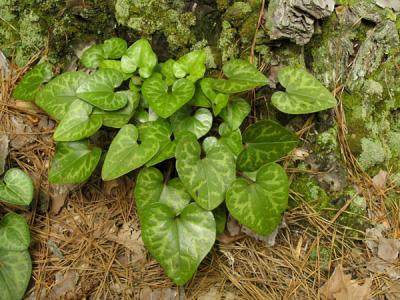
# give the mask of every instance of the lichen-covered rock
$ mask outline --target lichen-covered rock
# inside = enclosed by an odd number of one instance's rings
[[[315,19],[320,19],[329,16],[332,12],[334,8],[335,2],[334,0],[271,0],[268,7],[267,26],[271,39],[287,38],[300,45],[308,44],[314,32],[314,25]]]

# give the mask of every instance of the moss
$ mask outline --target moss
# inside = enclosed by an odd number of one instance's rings
[[[248,3],[244,2],[234,2],[226,11],[224,15],[224,19],[232,24],[233,26],[238,27],[242,24],[245,19],[250,15],[252,11],[252,7]]]
[[[222,62],[224,62],[231,58],[237,57],[239,53],[239,48],[235,41],[236,41],[236,37],[237,33],[235,28],[233,28],[229,22],[225,21],[223,21],[222,26],[222,31],[218,42],[218,46],[221,52],[222,60]]]
[[[330,197],[324,189],[320,187],[316,179],[308,175],[298,175],[293,181],[290,186],[291,190],[296,193],[300,194],[301,198],[306,202],[314,207],[318,211],[331,207],[330,201]]]
[[[319,267],[325,270],[328,270],[330,259],[331,261],[332,252],[330,248],[324,246],[320,246],[318,250],[316,249],[318,248],[313,248],[313,249],[310,254],[310,260],[315,262],[316,261],[318,260],[319,262]]]

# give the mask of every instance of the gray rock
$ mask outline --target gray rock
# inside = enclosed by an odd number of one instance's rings
[[[320,19],[329,16],[332,12],[334,8],[335,2],[334,0],[271,0],[268,7],[267,26],[271,40],[273,39],[287,38],[299,45],[303,45],[309,42],[314,32],[314,25],[315,19]]]

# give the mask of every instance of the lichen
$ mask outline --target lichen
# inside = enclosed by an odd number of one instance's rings
[[[218,46],[221,52],[222,62],[224,62],[231,58],[237,57],[239,52],[239,48],[235,41],[236,41],[236,37],[237,33],[236,29],[232,27],[230,23],[227,21],[223,21],[222,26],[222,31],[218,42]]]
[[[361,141],[362,152],[359,157],[359,162],[361,166],[365,169],[367,169],[379,164],[383,163],[387,158],[387,154],[381,142],[377,140],[371,140],[367,138],[362,138]]]

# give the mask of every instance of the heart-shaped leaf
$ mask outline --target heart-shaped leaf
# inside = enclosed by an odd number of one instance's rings
[[[97,68],[100,64],[106,57],[104,51],[103,45],[99,44],[95,44],[90,47],[84,51],[80,59],[81,64],[87,68]]]
[[[336,106],[336,101],[334,96],[315,78],[305,69],[290,67],[285,67],[279,70],[278,75],[279,82],[286,88],[286,92],[279,91],[274,93],[271,100],[273,105],[279,110],[285,113],[292,114],[305,114],[325,110]]]
[[[68,184],[78,184],[86,181],[91,175],[95,169],[100,159],[102,152],[100,148],[90,148],[87,140],[81,140],[83,141],[69,142],[57,142],[55,155],[50,169],[48,175],[49,182],[53,183]]]
[[[224,76],[228,77],[228,80],[222,79],[214,79],[213,84],[214,89],[218,91],[223,93],[230,94],[242,92],[253,89],[257,87],[266,85],[268,83],[268,79],[252,64],[247,61],[240,59],[235,59],[226,63],[223,67]]]
[[[13,92],[13,97],[19,100],[32,101],[34,100],[36,95],[40,88],[43,83],[49,81],[53,76],[52,66],[49,62],[45,61],[37,65],[27,72],[19,83],[18,83]]]
[[[140,106],[136,113],[135,112],[134,118],[137,123],[143,123],[151,121],[155,121],[155,120],[159,119],[159,116],[150,108],[147,110]]]
[[[207,134],[210,130],[212,125],[213,119],[211,112],[205,108],[200,108],[195,111],[193,115],[191,106],[189,106],[185,106],[170,117],[170,121],[171,119],[172,128],[175,137],[178,138],[185,132],[190,132],[196,135],[197,139]]]
[[[90,137],[99,130],[102,125],[102,118],[97,115],[91,115],[93,107],[89,104],[81,100],[76,100],[70,105],[66,114],[56,129],[53,137],[55,141],[75,141]]]
[[[229,103],[227,107],[221,111],[220,115],[224,122],[229,125],[232,130],[235,130],[239,128],[245,118],[247,117],[251,110],[249,103],[245,100],[241,98],[236,98],[229,102]]]
[[[219,129],[219,134],[222,136],[218,139],[212,136],[204,139],[203,144],[203,149],[211,149],[211,147],[225,146],[229,149],[234,156],[236,158],[240,153],[243,149],[241,131],[238,129],[231,131],[229,127],[225,129],[225,123],[222,123]]]
[[[67,72],[57,76],[53,79],[40,91],[38,93],[35,100],[36,104],[52,117],[58,120],[62,120],[67,112],[69,107],[71,103],[78,99],[76,92],[80,85],[88,79],[88,75],[82,72]]]
[[[204,50],[196,50],[188,53],[181,57],[174,63],[173,68],[174,75],[178,78],[182,78],[189,74],[187,79],[194,82],[203,77],[206,70],[205,64],[206,56]]]
[[[0,222],[0,299],[14,300],[18,300],[22,299],[28,286],[31,276],[32,268],[32,264],[28,249],[30,242],[30,234],[28,225],[23,217],[15,213],[7,213]]]
[[[227,104],[229,99],[229,95],[228,94],[220,93],[216,92],[213,88],[213,83],[215,79],[209,78],[203,78],[200,83],[201,89],[205,96],[210,100],[213,109],[214,114],[216,117]]]
[[[254,182],[249,179],[240,178],[234,181],[231,186],[227,191],[226,204],[230,214],[242,224],[248,227],[260,235],[266,235],[272,232],[281,222],[281,215],[287,207],[288,203],[288,193],[289,187],[287,175],[282,167],[274,163],[270,163],[260,168],[257,173],[256,181]]]
[[[104,60],[100,63],[99,68],[102,69],[113,69],[118,71],[122,73],[123,75],[123,80],[125,80],[129,79],[132,75],[132,73],[125,73],[122,71],[121,62],[122,61],[116,60]]]
[[[165,81],[169,87],[170,86],[177,80],[177,77],[175,77],[173,67],[176,62],[172,59],[169,59],[165,62],[160,64],[160,69],[161,73],[164,77]]]
[[[216,224],[212,212],[204,210],[194,203],[187,205],[178,216],[173,209],[163,203],[154,203],[145,207],[141,215],[141,225],[143,242],[151,254],[161,265],[169,277],[178,285],[183,285],[192,277],[201,262],[211,249],[215,241],[216,231]]]
[[[140,172],[137,178],[134,193],[137,210],[140,217],[147,205],[157,203],[162,203],[166,205],[174,211],[175,215],[179,215],[182,211],[191,201],[191,196],[185,189],[179,178],[172,179],[167,182],[164,182],[164,178],[161,172],[155,168],[143,168]]]
[[[159,150],[155,156],[151,160],[146,163],[146,166],[151,166],[159,163],[175,156],[176,142],[170,140],[172,133],[171,126],[167,120],[161,118],[154,121],[151,121],[140,124],[139,128],[139,134],[142,140],[145,139],[151,139],[156,140],[159,144]]]
[[[245,130],[243,134],[244,150],[239,155],[237,161],[237,168],[243,171],[254,171],[258,169],[263,165],[267,163],[272,162],[288,154],[298,143],[298,138],[289,130],[275,122],[270,120],[263,120],[251,125]]]
[[[21,170],[17,168],[12,168],[6,172],[2,183],[0,183],[0,200],[11,204],[20,205],[29,205],[33,199],[34,193],[34,188],[32,180],[28,175]]]
[[[129,122],[133,116],[138,105],[140,100],[139,94],[134,92],[128,91],[122,91],[119,93],[125,93],[128,99],[127,105],[123,108],[119,110],[113,111],[104,111],[98,108],[94,108],[92,116],[100,116],[102,120],[103,125],[109,127],[116,128],[120,128]]]
[[[200,158],[201,152],[201,148],[195,135],[188,133],[181,137],[178,142],[176,150],[176,168],[181,179],[185,187],[197,203],[205,209],[210,210],[214,209],[224,201],[226,190],[235,179],[236,175],[235,164],[235,160],[233,154],[225,147],[212,147],[206,154],[204,158]]]
[[[207,108],[210,108],[211,106],[211,102],[203,92],[199,83],[196,85],[195,93],[192,100],[189,103],[190,105],[195,106]]]
[[[145,39],[140,39],[130,46],[122,57],[121,59],[122,69],[125,73],[132,73],[139,69],[139,73],[142,78],[146,78],[150,77],[152,73],[154,68],[157,64],[157,56],[153,51],[149,42]]]
[[[195,87],[193,83],[187,79],[180,79],[174,82],[170,89],[167,82],[162,79],[162,74],[157,73],[145,80],[142,86],[142,93],[145,99],[153,110],[162,118],[167,118],[173,114],[193,97],[195,91]]]
[[[139,136],[138,130],[133,124],[128,124],[123,126],[113,140],[106,155],[102,171],[102,178],[106,181],[115,179],[130,172],[131,171],[142,166],[158,153],[159,147],[158,141],[152,138],[146,138],[141,140],[141,144],[136,143]]]
[[[103,110],[110,111],[118,110],[122,108],[126,105],[128,100],[125,93],[118,92],[114,92],[114,88],[119,87],[123,80],[123,74],[117,70],[111,69],[100,69],[92,75],[78,88],[77,93],[78,97],[83,100]]]
[[[122,57],[125,53],[127,50],[127,42],[123,39],[115,37],[114,37],[104,41],[103,46],[104,56],[109,59],[118,59]]]

